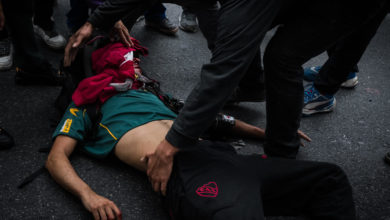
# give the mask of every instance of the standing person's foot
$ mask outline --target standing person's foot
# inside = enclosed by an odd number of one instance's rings
[[[42,38],[46,45],[53,49],[61,49],[65,47],[66,43],[66,41],[64,37],[56,32],[55,28],[54,28],[50,30],[46,30],[37,25],[34,25],[34,32]]]
[[[19,85],[44,85],[57,86],[61,85],[64,79],[65,79],[65,75],[63,74],[59,71],[53,68],[51,64],[47,63],[48,64],[41,65],[38,67],[26,68],[16,67],[15,83]]]
[[[170,35],[174,35],[178,30],[178,27],[171,22],[168,18],[164,18],[164,19],[156,21],[154,20],[146,20],[145,18],[145,26],[146,26],[159,31],[166,34]]]
[[[390,163],[390,152],[387,152],[385,155],[384,159],[386,163],[387,162],[389,165]]]
[[[311,82],[313,82],[319,73],[321,66],[312,66],[314,67],[306,68],[304,70],[304,80]],[[346,81],[344,81],[341,85],[341,87],[346,88],[354,88],[358,83],[358,78],[356,72],[350,72],[348,76]]]
[[[6,70],[11,68],[13,60],[12,51],[12,46],[11,42],[9,38],[5,38],[7,39],[0,40],[0,70]]]
[[[193,13],[192,13],[186,9],[183,9],[183,10],[179,18],[179,28],[187,32],[191,32],[193,33],[197,32],[198,28],[197,19],[195,14]]]
[[[352,88],[356,87],[356,86],[358,83],[358,78],[356,74],[356,72],[351,72],[348,76],[346,81],[344,81],[341,85],[341,87],[346,88]]]
[[[316,113],[320,113],[333,111],[336,105],[336,100],[334,96],[332,95],[324,95],[319,92],[314,86],[315,85],[310,85],[305,89],[304,94],[304,105],[302,110],[302,114],[305,116],[309,116]]]
[[[0,127],[0,150],[8,149],[12,147],[14,145],[14,141],[11,135],[6,131]]]

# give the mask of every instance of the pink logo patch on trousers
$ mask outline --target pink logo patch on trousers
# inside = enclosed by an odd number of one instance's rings
[[[216,183],[217,182],[210,182],[206,184],[205,184],[197,189],[196,192],[199,196],[204,197],[216,197],[218,194],[218,187]]]

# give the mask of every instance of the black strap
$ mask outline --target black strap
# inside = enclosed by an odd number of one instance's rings
[[[19,189],[23,188],[26,185],[31,182],[37,177],[43,173],[47,171],[45,167],[46,166],[43,166],[37,170],[24,179],[18,186]]]

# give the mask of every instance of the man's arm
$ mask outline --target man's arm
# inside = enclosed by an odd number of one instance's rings
[[[67,136],[61,135],[56,138],[47,160],[46,163],[46,167],[55,181],[80,199],[87,210],[91,212],[96,220],[101,219],[121,219],[121,213],[117,206],[111,201],[95,193],[77,174],[69,161],[69,157],[76,147],[77,140]]]
[[[107,30],[115,25],[113,24],[118,21],[121,23],[116,23],[115,29],[117,29],[122,42],[127,45],[131,45],[130,36],[127,29],[120,20],[125,17],[126,21],[126,24],[132,24],[129,26],[132,26],[137,18],[145,12],[153,3],[158,2],[155,0],[107,0],[97,8],[94,12],[89,18],[87,22],[69,39],[67,44],[65,48],[64,61],[64,66],[69,66],[76,56],[79,48],[83,43],[85,43],[92,33],[95,28],[105,29]]]

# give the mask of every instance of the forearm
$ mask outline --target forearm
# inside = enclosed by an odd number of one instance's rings
[[[48,158],[46,163],[46,167],[54,180],[67,190],[82,200],[88,196],[89,194],[94,193],[92,189],[80,178],[72,166],[67,155],[58,153],[51,153]]]
[[[236,119],[235,121],[235,125],[232,128],[232,133],[235,135],[242,137],[249,138],[264,139],[265,137],[265,130]]]

